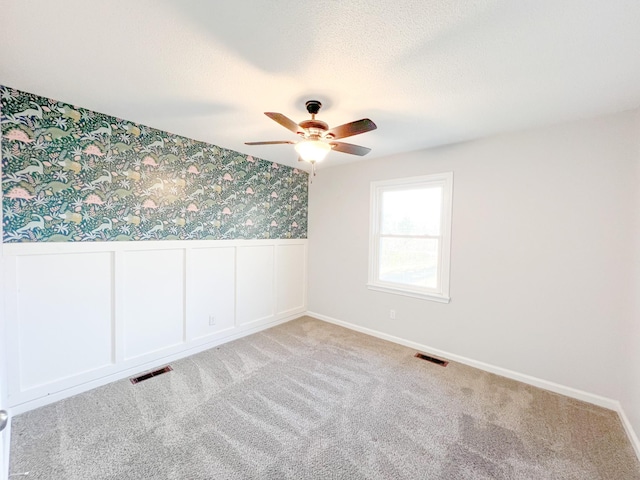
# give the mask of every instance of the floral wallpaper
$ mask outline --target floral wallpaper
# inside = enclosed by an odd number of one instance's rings
[[[92,111],[6,87],[0,87],[2,146],[3,242],[115,241],[148,240],[306,238],[307,220],[308,176],[306,172]]]

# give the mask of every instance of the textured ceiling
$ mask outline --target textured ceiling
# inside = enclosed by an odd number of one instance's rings
[[[363,1],[237,0],[233,1],[175,0],[104,1],[68,0],[0,0],[0,83],[282,163],[295,166],[297,157],[291,145],[253,147],[242,144],[247,141],[296,139],[294,135],[263,115],[264,111],[278,111],[297,121],[308,118],[303,101],[314,97],[326,103],[318,117],[333,126],[369,116],[379,129],[347,140],[374,149],[365,159],[471,139],[497,133],[633,108],[640,105],[640,0],[474,0],[395,0]],[[325,161],[327,166],[361,159],[333,151]]]

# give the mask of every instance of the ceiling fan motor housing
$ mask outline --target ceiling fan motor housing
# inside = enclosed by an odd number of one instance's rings
[[[328,129],[328,124],[319,120],[314,119],[310,120],[306,120],[299,123],[299,126],[307,132],[307,134],[302,134],[302,136],[310,138],[318,138],[322,136]]]

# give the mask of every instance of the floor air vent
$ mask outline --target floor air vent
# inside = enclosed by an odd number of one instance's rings
[[[417,353],[416,352],[415,357],[425,360],[438,365],[445,367],[447,366],[449,362],[447,361],[436,358],[420,353]]]
[[[172,370],[171,366],[166,366],[162,368],[154,371],[143,374],[137,377],[131,378],[130,380],[132,384],[136,384],[143,381],[153,377],[156,376],[172,371]]]

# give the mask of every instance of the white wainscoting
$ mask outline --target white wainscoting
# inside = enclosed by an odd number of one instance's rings
[[[272,248],[261,246],[255,246],[241,249],[237,253],[236,267],[237,275],[236,290],[238,297],[236,301],[236,317],[239,325],[246,325],[260,321],[273,315],[275,308],[275,298],[274,294],[275,288],[274,253]]]
[[[112,363],[111,334],[112,325],[111,304],[112,299],[111,288],[112,265],[109,252],[51,255],[30,255],[17,257],[17,310],[19,314],[18,337],[10,340],[17,340],[20,390],[25,391],[47,384],[53,379],[72,377],[87,371],[99,369]]]
[[[235,282],[236,272],[234,248],[204,248],[188,250],[189,259],[187,263],[189,270],[187,276],[187,296],[190,300],[187,305],[187,337],[188,341],[206,338],[224,331],[231,331],[236,328],[235,315]],[[213,317],[213,326],[201,320]]]
[[[123,262],[122,295],[123,301],[122,309],[124,345],[124,359],[129,360],[167,349],[183,343],[184,339],[184,251],[177,250],[165,250],[125,252]]]
[[[306,254],[306,249],[304,245],[284,245],[276,251],[276,280],[278,287],[276,292],[277,304],[277,311],[284,312],[296,312],[303,308],[305,299],[306,277],[304,271],[295,268],[295,266],[301,263],[305,264]]]
[[[307,240],[240,240],[236,241],[181,241],[66,244],[3,244],[3,257],[5,264],[4,292],[7,326],[8,402],[15,414],[158,365],[297,317],[307,310]]]

